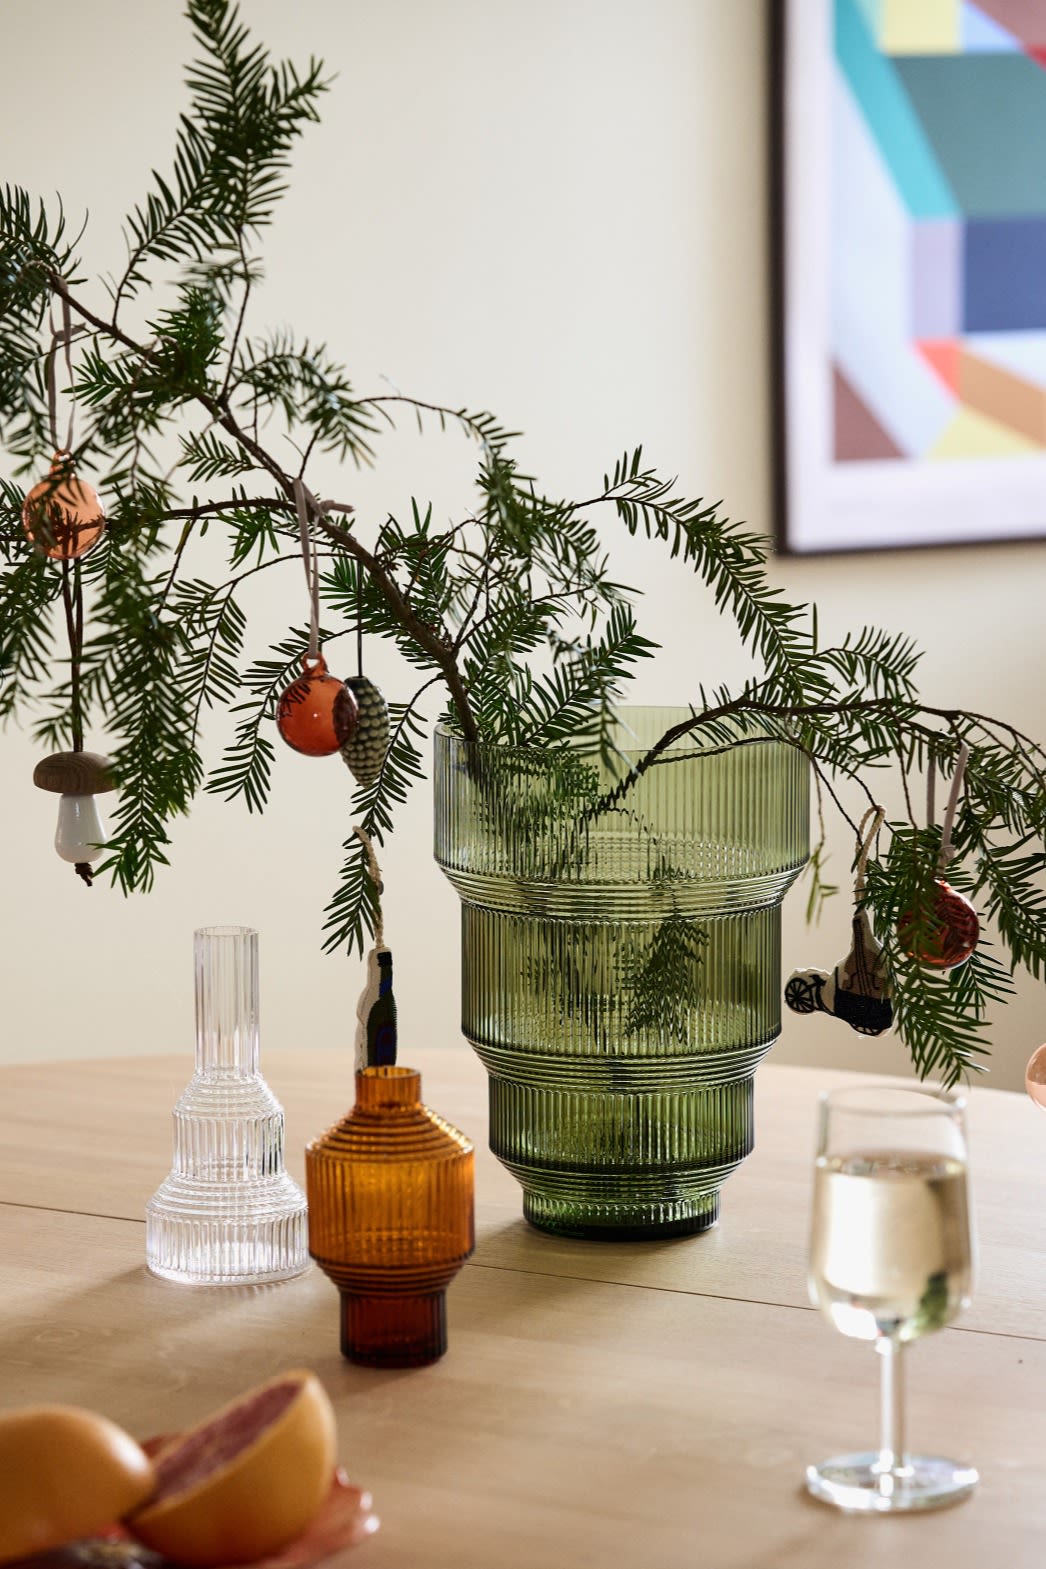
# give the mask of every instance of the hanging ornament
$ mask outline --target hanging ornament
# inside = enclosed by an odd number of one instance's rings
[[[397,1049],[397,1010],[392,988],[393,980],[392,954],[385,944],[381,900],[384,888],[380,869],[370,837],[358,825],[353,827],[353,833],[362,843],[367,855],[368,867],[375,892],[374,944],[367,956],[367,982],[357,1004],[356,1072],[368,1067],[395,1065]]]
[[[913,912],[905,912],[898,924],[898,935],[906,951],[919,962],[933,968],[950,969],[963,963],[974,953],[979,937],[979,919],[975,908],[969,899],[941,878],[935,878],[932,911],[925,914],[921,932]]]
[[[96,796],[114,789],[109,759],[99,754],[81,751],[54,754],[38,763],[33,773],[33,782],[39,789],[60,794],[58,821],[54,847],[62,859],[75,865],[78,874],[91,885],[91,863],[99,859],[107,835],[96,804]]]
[[[305,487],[300,478],[294,480],[294,492],[301,539],[303,562],[310,599],[310,632],[308,649],[302,660],[303,674],[282,693],[277,704],[277,727],[284,741],[296,751],[309,756],[332,755],[355,733],[357,719],[356,697],[338,678],[330,675],[319,645],[319,606],[318,559],[309,529]]]
[[[388,706],[379,688],[365,676],[359,675],[348,679],[344,684],[344,690],[355,702],[358,713],[358,720],[354,731],[349,734],[341,746],[341,756],[359,784],[365,787],[373,784],[379,776],[389,749],[390,731]]]
[[[69,716],[72,751],[54,754],[37,765],[33,777],[36,787],[61,795],[54,847],[89,887],[93,883],[92,864],[103,855],[107,834],[98,811],[96,796],[114,789],[109,758],[83,749],[84,722],[81,674],[84,622],[83,586],[79,559],[101,538],[106,517],[95,489],[75,476],[72,459],[74,412],[71,404],[64,446],[58,436],[56,366],[59,347],[63,347],[70,385],[73,379],[70,342],[84,328],[72,329],[68,299],[62,295],[62,329],[55,329],[53,303],[51,307],[52,340],[46,363],[49,424],[54,452],[48,477],[28,491],[21,515],[27,534],[39,550],[60,563],[60,581],[69,646]]]
[[[72,329],[68,299],[62,298],[63,327],[55,328],[52,303],[51,324],[52,340],[46,363],[46,375],[49,420],[53,453],[49,474],[28,492],[22,510],[23,525],[30,540],[52,560],[73,561],[84,555],[103,534],[105,523],[105,514],[96,490],[75,475],[71,452],[73,445],[73,410],[71,405],[64,444],[60,441],[57,425],[57,402],[56,363],[59,349],[63,348],[70,384],[73,379],[70,343],[81,329]]]
[[[363,583],[362,568],[357,566],[357,602],[356,611],[357,675],[345,682],[346,693],[356,702],[358,714],[355,730],[346,739],[341,748],[342,758],[358,783],[365,787],[372,785],[379,777],[389,749],[390,733],[388,706],[379,688],[363,674]]]
[[[1027,1093],[1037,1106],[1046,1110],[1046,1043],[1033,1053],[1027,1064],[1025,1086]]]
[[[318,653],[302,656],[303,674],[281,694],[277,707],[277,726],[284,741],[296,751],[309,756],[326,756],[337,752],[355,729],[356,702],[350,691],[346,696],[346,687],[339,679],[329,674],[325,659]]]
[[[99,497],[93,487],[75,476],[69,451],[59,450],[54,453],[49,475],[28,492],[22,510],[23,525],[30,540],[51,559],[70,561],[82,556],[96,543],[104,531],[105,515]]]
[[[958,753],[942,829],[942,839],[933,886],[932,909],[919,912],[905,911],[898,923],[898,937],[906,951],[919,962],[933,968],[950,969],[967,961],[976,948],[980,932],[978,915],[971,901],[947,882],[943,875],[955,854],[951,834],[969,752],[968,746],[962,742]],[[928,814],[932,822],[935,769],[931,758],[928,782]]]
[[[877,1036],[889,1029],[893,1021],[893,1011],[886,968],[881,946],[873,935],[867,911],[863,904],[867,861],[871,845],[882,824],[884,813],[882,807],[871,807],[860,824],[854,896],[855,900],[850,951],[831,972],[812,969],[793,973],[785,988],[785,1004],[798,1013],[824,1012],[841,1019],[862,1035]],[[874,820],[865,834],[869,817]]]

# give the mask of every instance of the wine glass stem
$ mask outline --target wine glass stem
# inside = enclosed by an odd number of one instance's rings
[[[877,1341],[876,1349],[880,1357],[881,1374],[880,1391],[880,1452],[878,1469],[884,1474],[894,1474],[903,1469],[906,1464],[904,1418],[904,1367],[902,1342],[889,1335]]]

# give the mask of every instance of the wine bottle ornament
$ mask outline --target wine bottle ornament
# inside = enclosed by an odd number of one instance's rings
[[[385,942],[383,907],[384,881],[371,839],[360,826],[354,824],[353,833],[363,846],[374,891],[374,940],[366,959],[367,982],[357,1004],[357,1028],[355,1046],[355,1066],[357,1073],[369,1067],[388,1067],[395,1064],[397,1052],[397,1012],[393,989],[393,970],[392,955]]]
[[[866,871],[870,849],[886,815],[882,806],[872,806],[865,814],[858,831],[855,885],[850,950],[831,972],[813,969],[794,972],[785,986],[785,1002],[792,1010],[801,1013],[823,1012],[840,1018],[859,1033],[871,1036],[882,1034],[892,1026],[893,1014],[888,975],[881,945],[874,936],[864,902]]]

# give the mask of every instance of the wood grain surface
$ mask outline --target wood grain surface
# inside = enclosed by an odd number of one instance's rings
[[[383,1528],[372,1541],[335,1561],[340,1569],[571,1569],[597,1565],[625,1569],[820,1569],[821,1565],[1038,1566],[1046,1523],[1046,1269],[1043,1214],[1046,1124],[1023,1097],[985,1090],[971,1094],[971,1173],[981,1242],[977,1299],[959,1325],[917,1344],[910,1354],[910,1434],[913,1444],[977,1463],[984,1481],[973,1499],[950,1511],[913,1519],[848,1519],[806,1498],[800,1482],[807,1461],[875,1442],[877,1361],[868,1347],[835,1335],[806,1302],[805,1257],[816,1093],[855,1076],[765,1065],[758,1074],[757,1151],[725,1188],[722,1224],[704,1237],[625,1246],[565,1242],[534,1232],[520,1220],[518,1187],[486,1152],[483,1071],[464,1048],[421,1057],[424,1098],[477,1140],[478,1251],[449,1292],[450,1351],[435,1367],[402,1373],[353,1368],[338,1355],[336,1293],[318,1270],[276,1287],[187,1289],[154,1279],[144,1268],[143,1204],[170,1166],[170,1110],[187,1074],[184,1061],[119,1059],[0,1069],[0,1406],[62,1400],[102,1410],[140,1436],[182,1427],[252,1383],[294,1364],[315,1367],[337,1405],[342,1459],[353,1481],[371,1489]],[[331,1051],[272,1054],[265,1071],[287,1110],[289,1165],[300,1177],[304,1142],[338,1117],[352,1098],[343,1059]]]

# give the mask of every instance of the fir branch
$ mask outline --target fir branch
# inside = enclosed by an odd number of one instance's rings
[[[179,437],[182,453],[179,463],[192,481],[211,482],[218,478],[234,477],[254,470],[257,466],[252,456],[223,442],[213,430]],[[217,509],[212,507],[207,510],[233,511],[224,507]]]
[[[970,824],[967,837],[976,848],[979,862],[973,892],[986,895],[986,914],[996,925],[1010,952],[1014,964],[1022,964],[1037,980],[1046,975],[1046,894],[1041,886],[1046,864],[1046,855],[1040,850],[1022,853],[1020,845],[993,845],[980,823]]]
[[[192,705],[191,736],[196,744],[202,711],[219,703],[229,703],[241,688],[237,661],[243,646],[248,619],[234,597],[240,580],[218,589],[204,581],[182,579],[171,601],[171,613],[179,624],[185,648],[181,664],[181,682],[186,696]]]
[[[93,668],[93,687],[105,703],[109,728],[117,743],[110,753],[119,794],[106,856],[97,872],[109,871],[125,891],[150,889],[158,866],[167,864],[168,822],[172,816],[186,812],[203,776],[203,762],[192,741],[190,700],[178,669],[182,638],[177,627],[154,616],[150,584],[138,560],[110,551],[107,576],[95,609],[95,620],[101,629],[85,649],[85,659]]]
[[[246,344],[227,391],[232,398],[246,388],[258,410],[281,412],[288,431],[301,424],[310,434],[310,444],[363,467],[373,462],[374,452],[370,439],[377,427],[365,406],[353,398],[351,385],[343,368],[332,359],[325,345],[305,342],[298,348],[291,333],[283,329],[269,338]]]
[[[455,408],[396,393],[373,395],[359,400],[359,408],[372,408],[380,412],[390,423],[394,423],[388,405],[400,405],[415,412],[419,434],[424,432],[423,415],[428,414],[435,418],[441,431],[445,431],[448,424],[455,423],[487,452],[498,455],[521,433],[508,430],[489,412],[469,412],[465,407]]]
[[[50,611],[61,593],[60,580],[43,555],[30,551],[0,575],[0,722],[16,717],[22,705],[31,701],[33,690],[43,681],[52,653],[54,637]]]
[[[206,781],[205,790],[230,801],[242,796],[249,813],[264,811],[271,789],[271,774],[275,751],[272,742],[259,731],[264,712],[254,703],[235,705],[230,712],[245,713],[236,726],[234,739],[227,748],[220,764]]]
[[[413,785],[426,777],[420,745],[426,730],[416,711],[422,696],[438,681],[438,675],[425,683],[406,704],[389,704],[390,744],[377,779],[370,785],[359,787],[353,798],[353,817],[372,841],[381,845],[392,829],[395,808],[405,801]],[[332,951],[342,948],[363,953],[366,936],[374,933],[377,892],[371,878],[366,848],[354,833],[342,845],[347,856],[340,870],[338,885],[325,910],[323,950]]]
[[[153,260],[207,264],[222,250],[241,258],[245,235],[255,235],[270,222],[274,206],[284,191],[290,147],[308,122],[317,120],[317,100],[326,88],[320,64],[313,60],[301,76],[289,61],[272,67],[267,51],[251,42],[248,28],[240,22],[238,8],[227,0],[190,0],[186,9],[202,54],[187,73],[192,107],[180,117],[172,177],[166,179],[154,171],[154,188],[128,218],[129,252],[126,267],[113,295],[112,321],[115,325],[122,303],[149,282],[145,264]]]
[[[332,521],[330,501],[321,508],[314,499],[309,499],[308,508],[316,529],[357,559],[399,623],[405,636],[439,668],[448,687],[465,737],[475,741],[478,732],[451,640],[440,634],[415,615],[394,577],[350,532]],[[294,479],[240,426],[227,406],[199,389],[194,396],[245,451],[258,459],[259,466],[271,474],[291,500],[294,494]],[[84,319],[146,360],[154,358],[153,351],[137,343],[114,324],[105,324],[84,303],[73,296],[62,279],[56,276],[51,279],[53,289]]]
[[[525,710],[519,715],[519,745],[548,747],[569,739],[577,743],[591,737],[598,738],[600,753],[606,758],[610,751],[609,734],[613,727],[613,707],[636,662],[651,656],[657,645],[639,634],[631,608],[620,602],[613,607],[605,628],[598,636],[557,646],[558,661],[550,674],[532,685]]]
[[[7,183],[0,188],[0,439],[16,454],[28,460],[47,447],[50,436],[44,380],[44,358],[39,343],[50,298],[49,281],[53,273],[70,271],[74,266],[72,247],[65,238],[65,216],[61,209],[53,219],[42,201],[35,207],[27,191]]]
[[[631,535],[639,532],[668,543],[670,555],[691,565],[712,589],[717,608],[730,610],[743,639],[754,647],[774,669],[784,693],[797,700],[806,694],[798,667],[812,654],[811,635],[797,627],[806,615],[806,607],[786,604],[779,589],[768,586],[765,571],[767,548],[765,540],[719,518],[716,507],[677,496],[674,482],[643,466],[641,447],[619,459],[612,473],[604,477],[603,493],[585,506],[611,502]]]
[[[300,674],[302,658],[309,645],[309,629],[295,629],[271,649],[276,657],[256,661],[241,674],[241,685],[253,695],[248,700],[231,706],[230,712],[244,716],[237,723],[234,740],[226,749],[220,763],[205,784],[205,791],[230,801],[242,797],[249,812],[264,810],[271,787],[271,767],[275,750],[261,731],[262,722],[274,720],[279,694]],[[332,642],[332,634],[323,633],[323,642]]]
[[[987,1006],[1012,990],[1012,984],[981,946],[964,965],[945,971],[926,966],[909,952],[898,934],[899,927],[915,952],[925,947],[934,924],[934,884],[940,833],[894,822],[888,851],[884,861],[868,861],[865,901],[873,914],[891,986],[895,1022],[921,1079],[934,1075],[949,1087],[971,1072],[984,1071],[981,1059],[989,1050]]]

